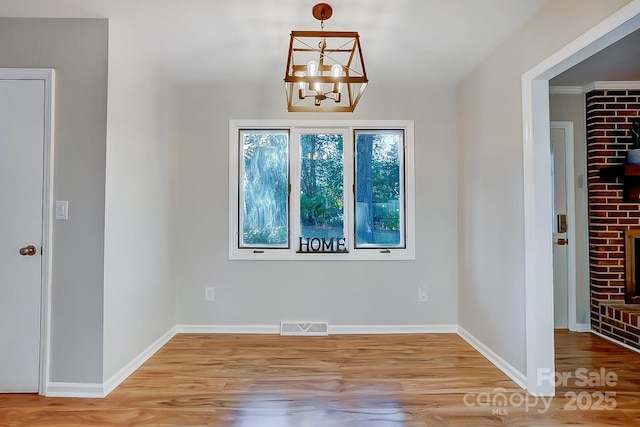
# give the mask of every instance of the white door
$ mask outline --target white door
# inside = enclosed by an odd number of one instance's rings
[[[45,85],[43,80],[0,80],[0,392],[37,392],[39,387],[42,283],[42,259],[41,255],[43,220],[43,173],[45,125]]]
[[[575,286],[575,273],[574,230],[575,213],[573,167],[573,125],[569,122],[551,122],[551,158],[553,189],[553,258],[554,280],[554,327],[575,330],[576,291]]]

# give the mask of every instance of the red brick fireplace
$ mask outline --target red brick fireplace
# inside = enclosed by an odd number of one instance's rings
[[[629,130],[633,121],[640,117],[640,90],[594,90],[586,94],[588,191],[589,213],[589,250],[591,293],[591,326],[593,330],[640,350],[640,305],[625,304],[625,229],[640,229],[640,201],[625,201],[622,195],[637,194],[634,190],[636,184],[640,187],[640,166],[636,177],[629,169],[625,177],[626,154],[630,144]]]

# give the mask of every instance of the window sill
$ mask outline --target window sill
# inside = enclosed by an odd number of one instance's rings
[[[339,253],[301,253],[291,250],[268,250],[256,249],[256,253],[252,249],[232,250],[229,255],[229,260],[250,261],[415,261],[415,252],[411,249],[406,249],[362,249]]]

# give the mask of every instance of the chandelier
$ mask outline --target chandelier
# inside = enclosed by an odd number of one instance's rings
[[[325,3],[317,3],[312,10],[313,16],[321,22],[321,31],[291,31],[285,79],[285,84],[288,108],[288,112],[353,112],[368,82],[358,32],[324,31],[324,21],[332,17],[332,7]]]

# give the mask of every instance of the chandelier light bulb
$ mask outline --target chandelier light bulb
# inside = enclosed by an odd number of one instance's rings
[[[305,98],[305,92],[304,87],[305,83],[301,81],[299,82],[298,83],[298,98],[302,100],[303,99]],[[300,71],[299,71],[295,73],[295,76],[300,77],[305,77],[307,73]]]
[[[296,78],[297,77],[305,77],[306,75],[306,73],[302,71],[299,71],[295,73]],[[304,82],[298,82],[298,88],[301,90],[305,89],[304,88]]]
[[[311,61],[309,61],[307,65],[307,71],[309,76],[316,76],[318,69],[318,62],[313,60]]]
[[[313,60],[312,60],[308,62],[307,67],[307,72],[309,76],[314,77],[318,74],[318,70],[319,66],[317,61]],[[317,82],[315,82],[312,87],[309,88],[312,89],[317,92],[321,92],[321,84]]]
[[[339,64],[334,64],[331,69],[332,76],[333,76],[337,78],[343,76],[343,70],[341,65]],[[340,82],[335,82],[333,90],[338,96],[339,97],[342,90],[342,83]]]

